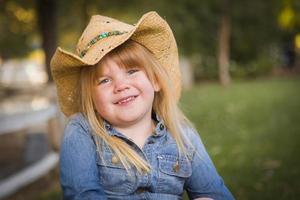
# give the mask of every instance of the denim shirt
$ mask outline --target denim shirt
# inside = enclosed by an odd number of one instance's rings
[[[102,141],[100,137],[94,134],[85,117],[81,114],[74,114],[66,126],[60,154],[60,178],[64,199],[84,200],[88,199],[95,200],[115,199],[116,200],[131,200],[146,199],[175,200],[182,199],[183,191],[186,190],[190,199],[205,197],[209,197],[216,200],[233,199],[233,197],[224,184],[222,179],[218,174],[201,141],[196,131],[191,128],[187,128],[184,133],[192,141],[194,148],[189,148],[188,153],[190,159],[182,158],[178,157],[178,151],[175,140],[173,139],[161,120],[158,121],[155,133],[148,137],[142,150],[135,143],[106,123],[105,128],[109,134],[119,137],[129,144],[135,151],[151,165],[151,169],[149,173],[142,174],[137,172],[135,168],[131,168],[129,174],[125,169],[120,162],[116,162],[114,155],[108,146]],[[101,150],[97,149],[96,142],[100,142]],[[102,157],[98,154],[102,152]]]

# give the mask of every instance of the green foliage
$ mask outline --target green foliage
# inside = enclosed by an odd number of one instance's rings
[[[0,35],[1,33],[0,42],[0,57],[7,58],[14,57],[18,57],[26,55],[26,54],[35,47],[33,46],[36,33],[35,20],[36,20],[32,2],[31,0],[25,2],[19,1],[0,1]]]
[[[215,57],[211,56],[201,56],[198,54],[191,57],[191,64],[193,67],[195,80],[198,81],[205,79],[206,80],[208,79],[213,80],[217,80],[218,78],[218,66]]]
[[[241,78],[246,77],[256,77],[270,73],[273,67],[279,66],[279,52],[275,56],[265,52],[270,51],[270,47],[276,49],[280,49],[282,34],[279,29],[277,23],[277,17],[282,3],[280,0],[276,0],[271,3],[267,1],[254,0],[250,1],[242,1],[232,0],[230,3],[231,35],[230,47],[231,71],[233,76]],[[165,14],[168,21],[173,29],[179,45],[179,51],[183,54],[190,55],[194,67],[196,80],[207,79],[218,79],[217,49],[218,35],[222,5],[222,1],[192,0],[178,1],[164,1],[161,11]],[[195,63],[195,54],[199,57]]]
[[[280,41],[281,33],[278,28],[277,21],[277,17],[281,3],[282,2],[278,0],[272,1],[273,2],[255,0],[253,1],[234,2],[233,9],[231,13],[232,17],[231,46],[231,59],[236,62],[240,63],[251,62],[256,59],[260,59],[262,52],[268,50],[271,45],[280,46]]]
[[[232,61],[230,67],[230,72],[232,76],[232,77],[237,78],[257,78],[257,77],[270,75],[274,68],[280,66],[280,61],[279,59],[280,55],[275,50],[274,55],[273,55],[269,53],[261,53],[261,55],[259,55],[257,59],[249,61],[250,62],[244,62],[244,64]]]
[[[234,60],[231,60],[229,68],[231,76],[238,79],[247,78],[254,78],[271,75],[274,68],[281,66],[281,57],[279,48],[276,46],[270,46],[268,49],[266,48],[260,51],[260,54],[254,59],[248,61],[242,62],[238,62]],[[194,54],[195,55],[190,57],[191,64],[194,70],[194,76],[196,81],[207,80],[218,80],[218,64],[216,58],[213,56],[209,56]]]
[[[187,0],[183,1],[179,0],[167,0],[162,2],[159,6],[159,10],[163,15],[171,26],[173,30],[179,46],[179,51],[183,54],[190,55],[188,54],[199,53],[205,55],[214,55],[216,50],[216,41],[218,25],[218,21],[220,13],[220,8],[218,1],[201,0]]]

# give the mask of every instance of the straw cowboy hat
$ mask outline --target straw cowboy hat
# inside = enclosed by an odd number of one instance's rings
[[[83,67],[88,67],[93,66],[99,62],[106,54],[129,39],[131,39],[141,44],[151,51],[168,73],[175,88],[176,94],[174,94],[174,98],[179,99],[181,90],[181,81],[178,57],[177,45],[174,37],[172,31],[166,21],[161,18],[156,12],[149,12],[144,14],[134,26],[105,16],[97,15],[92,16],[91,20],[82,34],[77,44],[76,53],[72,53],[64,50],[59,47],[57,49],[51,60],[51,69],[54,80],[56,84],[59,104],[62,111],[67,117],[79,111],[78,106],[80,78],[80,72]]]

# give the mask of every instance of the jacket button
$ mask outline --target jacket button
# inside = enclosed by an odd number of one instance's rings
[[[164,129],[164,125],[162,124],[160,124],[160,127],[159,127],[161,131]]]
[[[110,125],[109,124],[105,124],[105,128],[109,131],[113,130],[112,129]]]
[[[179,163],[177,160],[173,167],[173,171],[177,173],[178,172],[180,168]]]

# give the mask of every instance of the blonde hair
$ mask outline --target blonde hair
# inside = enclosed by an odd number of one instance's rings
[[[107,58],[112,59],[120,66],[125,68],[133,66],[137,66],[143,69],[151,82],[159,84],[160,91],[156,92],[153,103],[153,111],[163,120],[165,125],[175,140],[179,151],[179,155],[183,154],[187,158],[187,148],[186,144],[190,145],[191,143],[184,135],[182,132],[182,128],[185,123],[191,125],[179,108],[177,104],[177,100],[173,98],[174,89],[166,71],[160,64],[151,52],[143,46],[132,40],[128,40],[123,44],[116,48],[105,56],[96,66],[82,69],[81,76],[81,88],[80,111],[85,115],[93,130],[105,143],[109,145],[111,149],[127,170],[133,165],[139,172],[149,172],[151,167],[146,161],[142,158],[125,142],[121,139],[115,136],[111,136],[105,131],[103,119],[96,113],[96,109],[93,100],[93,88],[95,83],[97,68],[105,65]],[[100,149],[100,143],[97,143],[97,148]]]

